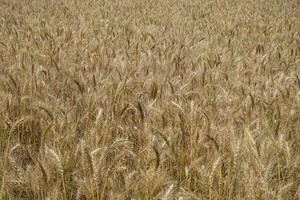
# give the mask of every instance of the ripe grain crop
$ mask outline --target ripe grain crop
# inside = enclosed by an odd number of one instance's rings
[[[131,199],[136,200],[152,199],[213,200],[236,199],[245,200],[287,200],[300,199],[300,0],[134,0],[0,0],[0,160],[0,199],[79,200]]]

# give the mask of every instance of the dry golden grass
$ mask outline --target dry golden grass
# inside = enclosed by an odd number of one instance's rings
[[[170,200],[175,199],[223,200],[227,199],[248,200],[265,199],[292,200],[300,197],[300,0],[231,0],[86,0],[0,0],[0,127],[0,199],[82,200],[129,199],[139,200],[150,199]]]

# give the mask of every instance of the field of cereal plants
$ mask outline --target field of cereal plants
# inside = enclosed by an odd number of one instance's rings
[[[0,0],[0,200],[152,200],[293,200],[300,199],[300,0],[294,0],[129,0]]]

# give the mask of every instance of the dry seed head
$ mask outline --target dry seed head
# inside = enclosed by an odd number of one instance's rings
[[[237,168],[238,163],[238,159],[240,151],[240,142],[239,140],[235,146],[233,154],[233,160],[234,158],[233,165],[233,169],[236,170]]]
[[[94,169],[95,163],[94,165],[93,160],[91,154],[88,149],[88,148],[83,140],[81,142],[81,158],[82,166],[84,166],[84,170],[89,172],[90,175],[94,174]]]
[[[102,155],[97,155],[102,151],[103,153],[103,148],[98,148],[94,150],[93,150],[90,155],[91,155],[92,163],[94,172],[93,170],[93,179],[95,184],[98,185],[99,183],[99,179],[101,175],[100,170],[102,170],[102,165],[105,163],[103,159],[105,157]]]
[[[55,163],[55,165],[57,168],[58,174],[59,172],[60,177],[63,177],[64,172],[63,165],[60,158],[57,153],[54,153],[56,152],[46,146],[46,153],[47,153],[51,156]]]
[[[217,159],[213,164],[211,172],[209,176],[209,187],[210,189],[213,188],[213,184],[215,173],[218,167],[221,160],[221,157],[218,157]]]

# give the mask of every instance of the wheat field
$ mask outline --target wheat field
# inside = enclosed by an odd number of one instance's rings
[[[122,0],[0,0],[0,200],[41,200],[196,200],[300,200],[300,0]]]

